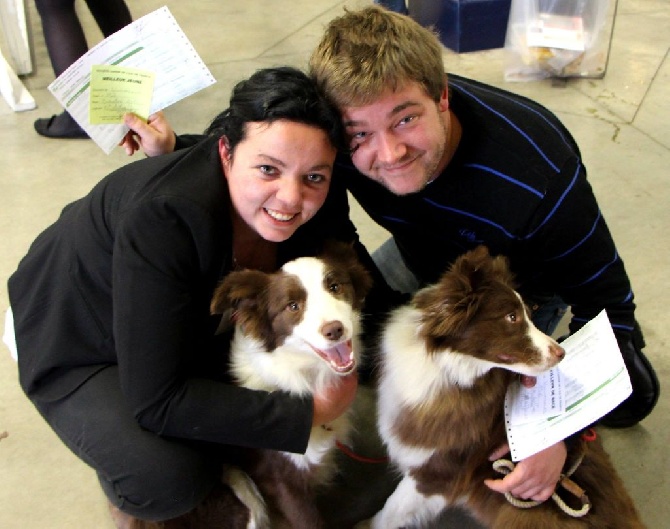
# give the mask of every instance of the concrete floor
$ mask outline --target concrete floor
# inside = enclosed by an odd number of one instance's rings
[[[608,71],[603,80],[572,80],[566,83],[539,82],[509,85],[503,81],[504,50],[459,54],[444,50],[446,70],[522,93],[546,105],[562,119],[580,144],[595,190],[633,282],[639,308],[638,316],[648,341],[646,352],[664,383],[670,368],[665,348],[670,341],[666,302],[670,297],[670,287],[663,279],[670,266],[670,247],[664,231],[670,227],[668,172],[670,165],[670,4],[665,0],[619,0]],[[33,120],[61,111],[46,87],[54,79],[33,3],[28,0],[28,15],[35,52],[35,73],[23,79],[39,105],[35,111],[14,113],[0,100],[0,201],[0,230],[3,242],[0,266],[0,311],[7,308],[6,280],[38,232],[52,222],[66,203],[86,193],[101,177],[129,160],[119,149],[107,157],[93,142],[42,139],[33,130]],[[294,0],[290,3],[273,0],[249,0],[242,2],[135,0],[128,2],[135,19],[167,4],[216,78],[217,84],[167,109],[168,117],[178,131],[201,131],[215,114],[225,107],[232,84],[260,67],[289,64],[303,67],[326,22],[341,13],[343,6],[363,7],[372,0]],[[103,496],[92,471],[63,447],[20,391],[15,364],[8,354],[0,354],[0,434],[6,431],[9,436],[0,440],[0,526],[4,529],[30,529],[113,528]],[[670,428],[666,421],[669,405],[665,393],[654,413],[639,426],[624,431],[602,430],[602,435],[649,528],[669,528],[670,464],[666,450],[670,442]],[[386,236],[354,206],[354,216],[365,243],[373,250]],[[102,39],[82,0],[76,0],[92,44]]]

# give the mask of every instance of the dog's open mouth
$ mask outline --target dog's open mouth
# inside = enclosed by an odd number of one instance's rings
[[[333,370],[339,374],[347,374],[353,371],[356,366],[356,362],[353,356],[352,341],[348,340],[333,347],[325,349],[319,349],[313,346],[312,347],[317,353],[321,357],[328,363]]]

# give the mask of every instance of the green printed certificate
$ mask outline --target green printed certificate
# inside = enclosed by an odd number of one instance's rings
[[[123,112],[132,112],[144,118],[175,103],[192,94],[215,83],[215,79],[175,20],[167,7],[163,7],[140,18],[108,37],[92,48],[49,85],[49,90],[96,144],[108,154],[118,145],[129,130],[121,120]]]
[[[89,123],[94,125],[105,124],[119,124],[123,122],[123,114],[130,111],[146,120],[150,112],[155,76],[154,72],[133,68],[111,65],[92,65],[91,70],[89,107]]]
[[[525,388],[517,381],[509,386],[505,401],[505,414],[507,435],[513,461],[520,461],[550,446],[591,425],[614,408],[632,393],[632,385],[615,336],[605,310],[561,343],[567,355],[556,367],[538,376],[534,388]]]

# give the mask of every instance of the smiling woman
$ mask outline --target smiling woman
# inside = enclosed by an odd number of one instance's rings
[[[240,227],[240,235],[279,243],[291,236],[298,227],[313,217],[326,200],[331,178],[336,150],[323,130],[313,126],[283,120],[267,125],[263,123],[250,123],[247,127],[247,136],[245,141],[238,145],[233,156],[233,151],[224,139],[219,140],[219,152],[234,209],[234,223]],[[239,246],[240,242],[234,236],[234,245]]]
[[[343,188],[330,187],[336,148],[343,143],[339,116],[303,73],[290,67],[261,70],[235,86],[228,109],[215,118],[204,137],[193,146],[165,156],[145,159],[128,165],[103,178],[88,195],[65,207],[59,219],[39,236],[9,281],[9,295],[15,321],[20,381],[25,392],[67,446],[96,470],[119,527],[133,519],[168,520],[193,510],[220,483],[221,463],[235,459],[238,445],[298,452],[304,451],[313,423],[323,424],[339,416],[356,391],[355,378],[310,399],[231,386],[227,366],[227,337],[215,335],[219,322],[208,313],[214,287],[236,266],[272,270],[297,257],[317,254],[326,238],[356,242]],[[360,254],[371,263],[358,243]]]

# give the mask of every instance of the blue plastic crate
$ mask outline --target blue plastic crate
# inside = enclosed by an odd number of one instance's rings
[[[431,26],[438,32],[443,45],[459,53],[504,47],[506,33],[511,3],[511,0],[409,0],[408,4],[410,16],[426,27]]]

